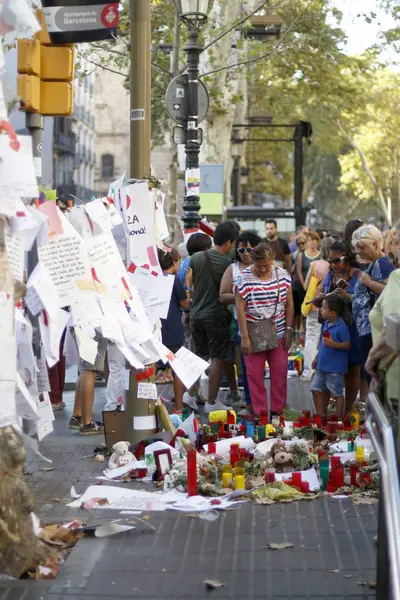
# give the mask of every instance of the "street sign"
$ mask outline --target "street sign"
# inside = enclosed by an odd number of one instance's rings
[[[43,11],[49,36],[52,44],[65,44],[89,42],[114,38],[117,32],[119,13],[119,2],[108,2],[104,0],[98,0],[98,3],[84,0],[76,0],[73,2],[70,0],[42,0]]]
[[[182,74],[173,79],[169,85],[166,94],[166,107],[171,118],[177,123],[181,124],[186,121],[188,114],[188,74]],[[201,123],[205,118],[208,112],[210,101],[208,92],[206,87],[202,81],[198,79],[198,123]]]

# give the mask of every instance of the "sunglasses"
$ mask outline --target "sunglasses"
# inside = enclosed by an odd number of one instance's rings
[[[302,242],[297,242],[296,245],[299,246],[304,245],[308,242],[304,241]]]
[[[238,248],[238,252],[239,254],[250,253],[250,255],[253,251],[253,248],[251,247],[247,247],[249,248]]]
[[[345,257],[343,256],[340,258],[328,258],[327,261],[330,264],[336,264],[336,265],[340,263]]]

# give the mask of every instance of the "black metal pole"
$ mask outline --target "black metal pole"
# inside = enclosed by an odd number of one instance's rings
[[[303,126],[300,121],[295,127],[294,142],[294,203],[295,211],[296,227],[302,225],[303,215],[302,203],[303,189]]]
[[[203,46],[198,42],[199,32],[197,28],[193,26],[189,31],[189,40],[184,49],[187,54],[188,88],[188,110],[186,124],[187,134],[187,138],[185,146],[186,158],[186,170],[199,168],[199,161],[200,145],[198,127],[198,88],[199,66],[199,59]],[[199,195],[188,195],[188,189],[186,189],[183,205],[184,214],[182,218],[184,223],[185,229],[197,228],[201,218],[199,213],[200,209],[200,199]]]
[[[232,186],[233,206],[240,206],[241,202],[240,177],[240,157],[236,156],[234,158],[234,163],[232,173]]]

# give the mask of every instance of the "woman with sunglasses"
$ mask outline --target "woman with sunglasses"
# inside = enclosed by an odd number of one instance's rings
[[[231,264],[225,272],[221,281],[220,290],[220,303],[227,305],[232,305],[234,318],[232,326],[235,328],[234,343],[240,346],[241,341],[238,331],[237,315],[235,306],[235,282],[241,273],[252,264],[252,252],[255,247],[262,242],[261,238],[255,231],[249,230],[245,230],[239,236],[236,241],[235,248],[235,256],[236,260]],[[242,354],[241,353],[242,376],[245,400],[245,405],[240,408],[251,408],[251,399],[247,382],[246,367]]]
[[[335,241],[332,245],[327,259],[330,269],[324,281],[324,295],[335,293],[340,294],[345,301],[348,311],[352,312],[352,300],[357,282],[361,273],[360,269],[353,266],[352,256],[348,256],[345,243],[340,241]],[[348,365],[348,371],[345,377],[345,411],[349,412],[356,400],[360,387],[360,374],[361,354],[358,332],[354,321],[349,327],[351,339],[351,348],[349,352]]]

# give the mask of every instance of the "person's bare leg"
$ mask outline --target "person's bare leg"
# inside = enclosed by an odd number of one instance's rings
[[[231,392],[237,393],[238,391],[237,379],[236,378],[234,365],[234,361],[230,360],[226,360],[225,362],[224,360],[224,373],[227,379],[230,391]]]
[[[361,380],[360,377],[360,366],[355,364],[351,364],[348,368],[348,372],[345,376],[345,412],[350,412],[356,400],[360,387]]]
[[[340,396],[342,397],[337,397],[334,399],[336,403],[336,414],[339,420],[341,420],[342,419],[344,410],[345,402],[344,396]]]
[[[77,418],[81,418],[82,414],[82,404],[81,383],[81,373],[78,377],[75,388],[75,398],[74,403],[73,416]]]
[[[75,405],[76,409],[80,406],[83,426],[91,423],[93,419],[92,416],[92,411],[94,399],[94,393],[95,389],[94,387],[96,375],[96,371],[83,371],[80,376],[78,381],[75,399]],[[75,407],[74,410],[74,416],[78,416],[75,412]]]
[[[174,372],[173,373],[173,384],[175,400],[175,410],[181,412],[182,410],[183,395],[185,391],[185,388],[183,384],[179,378],[178,378]]]
[[[328,407],[329,397],[327,401],[325,392],[323,392],[315,391],[314,393],[313,391],[314,402],[317,415],[318,414],[322,417],[327,417]]]
[[[216,399],[219,391],[224,364],[224,359],[219,359],[213,358],[211,361],[211,365],[209,375],[209,385],[208,404],[215,404]]]

